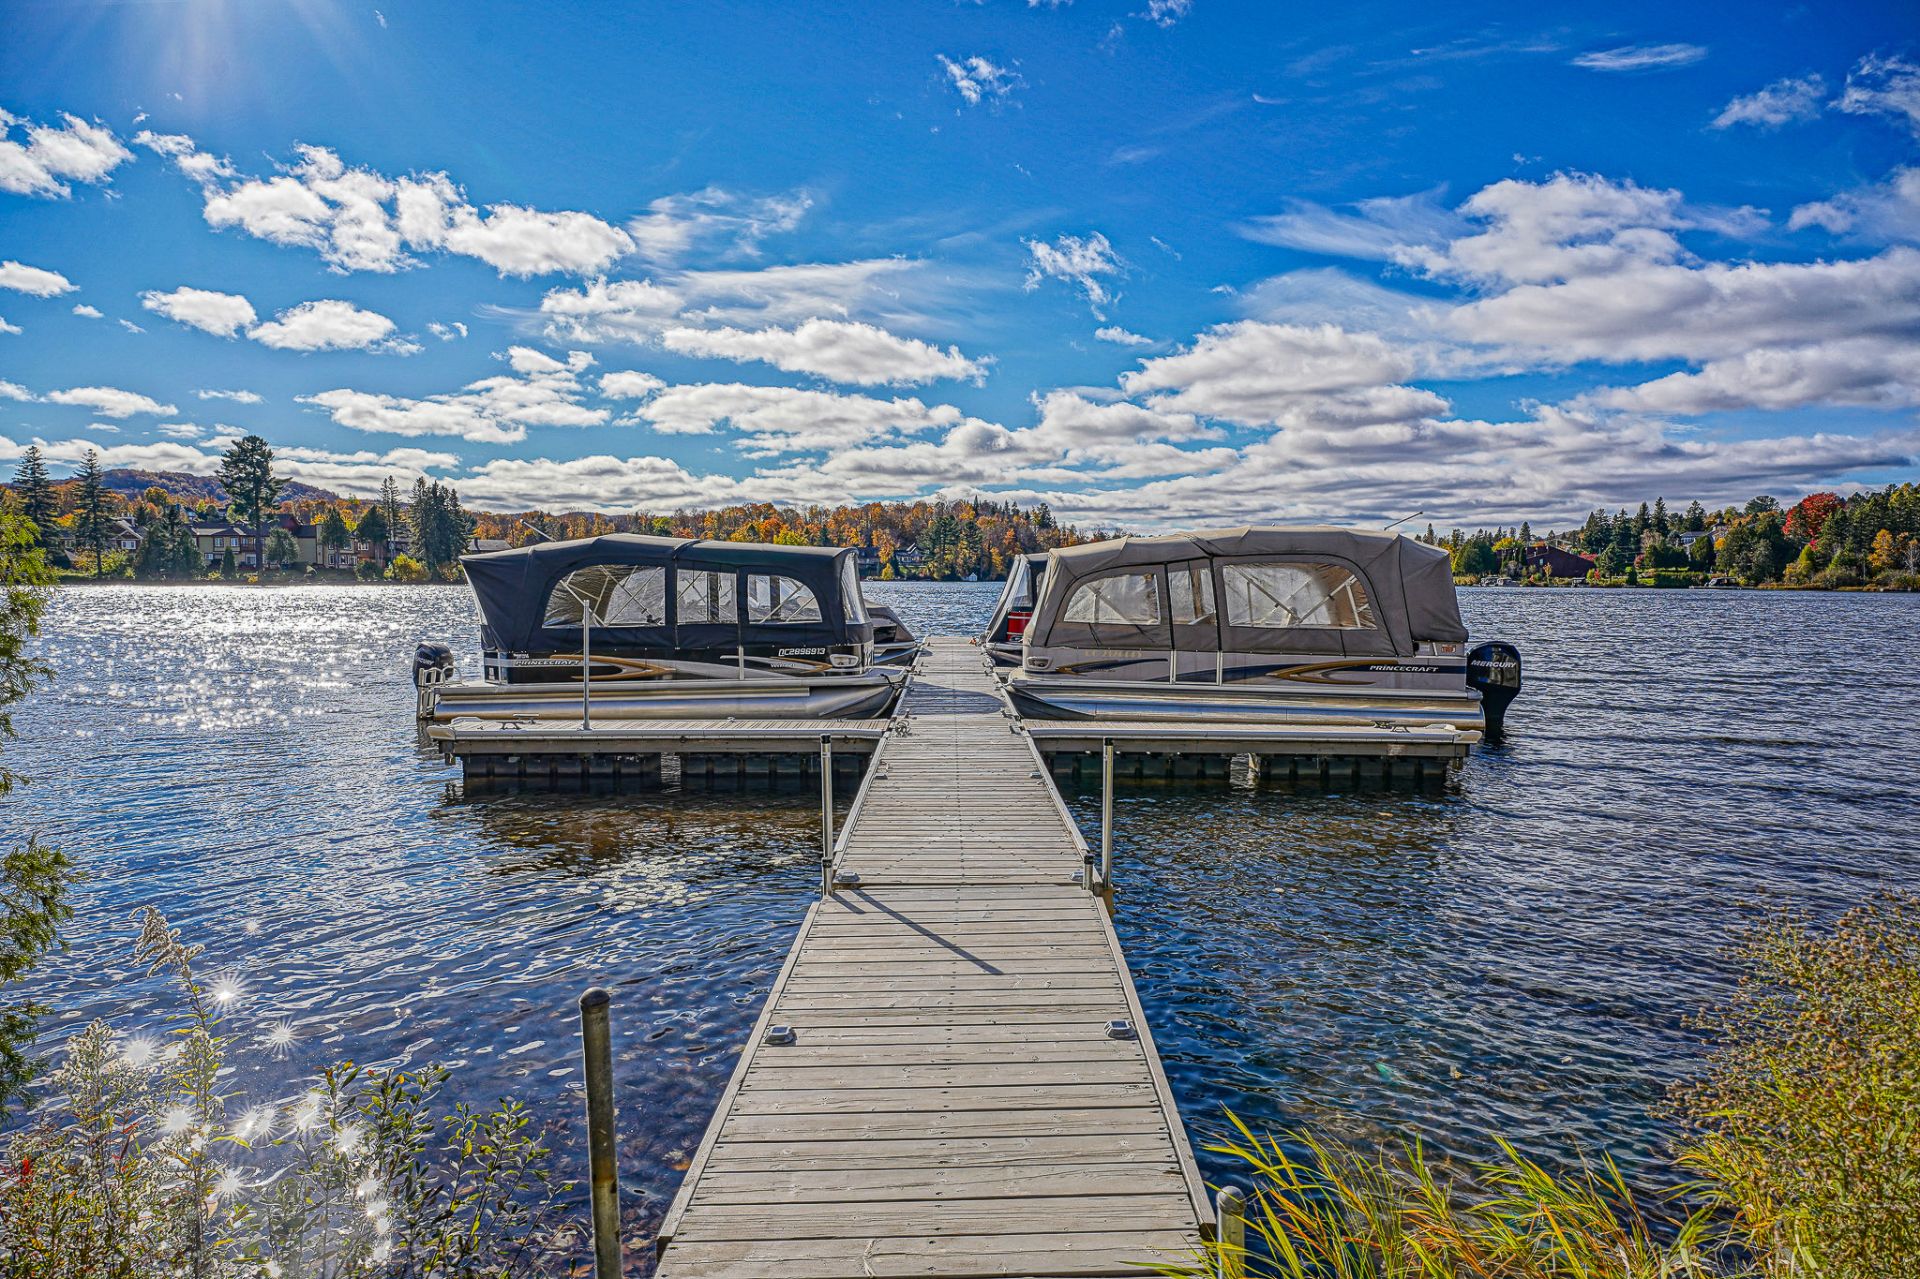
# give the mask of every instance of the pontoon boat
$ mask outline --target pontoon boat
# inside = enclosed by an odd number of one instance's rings
[[[1446,552],[1396,534],[1327,527],[1263,527],[1109,541],[1054,551],[1024,636],[1022,667],[1009,678],[1007,691],[1021,714],[1037,718],[1334,725],[1381,730],[1449,727],[1459,754],[1495,727],[1520,685],[1519,654],[1509,644],[1483,644],[1469,652]]]
[[[997,668],[1013,668],[1020,664],[1022,639],[1045,578],[1048,554],[1019,554],[1010,565],[1006,582],[988,625],[978,642]]]
[[[590,713],[611,718],[850,718],[886,715],[905,672],[872,666],[874,626],[862,599],[854,550],[610,535],[462,557],[482,618],[482,679],[449,679],[450,654],[416,662],[422,717],[579,718],[583,715],[582,674],[590,668]]]

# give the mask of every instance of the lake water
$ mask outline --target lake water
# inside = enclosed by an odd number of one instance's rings
[[[1700,1051],[1685,1017],[1729,988],[1721,950],[1736,927],[1782,905],[1827,916],[1920,875],[1920,671],[1912,657],[1920,597],[1492,589],[1461,592],[1473,634],[1518,642],[1529,679],[1502,746],[1478,753],[1440,793],[1293,794],[1219,784],[1123,788],[1116,805],[1120,932],[1185,1118],[1202,1139],[1231,1107],[1253,1123],[1362,1139],[1409,1132],[1443,1154],[1486,1155],[1495,1132],[1546,1158],[1607,1148],[1650,1184],[1663,1131],[1649,1110]],[[552,1127],[570,1172],[581,1166],[575,997],[594,982],[614,988],[624,1185],[636,1232],[650,1231],[671,1197],[816,884],[817,801],[811,792],[462,795],[458,777],[418,737],[407,665],[417,639],[449,639],[474,670],[477,626],[467,593],[450,588],[108,588],[61,591],[39,647],[59,677],[19,708],[9,763],[35,780],[0,805],[0,837],[35,833],[72,851],[87,870],[67,953],[46,963],[31,988],[58,1008],[49,1040],[99,1017],[151,1029],[165,1002],[132,960],[133,911],[155,905],[244,990],[227,1026],[247,1044],[232,1083],[247,1099],[282,1096],[325,1061],[449,1063],[470,1100],[516,1095]],[[870,584],[918,629],[971,633],[999,590],[982,585]],[[1098,792],[1068,792],[1084,830],[1097,831]],[[268,1052],[265,1041],[289,1026],[292,1047]]]

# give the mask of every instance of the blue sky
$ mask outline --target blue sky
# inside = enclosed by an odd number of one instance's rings
[[[659,510],[749,500],[825,502],[981,491],[1047,499],[1073,519],[1145,527],[1222,520],[1382,521],[1422,508],[1437,522],[1553,521],[1654,495],[1717,501],[1912,478],[1920,436],[1920,37],[1907,6],[1451,6],[1368,4],[1308,9],[1207,0],[584,7],[230,0],[97,4],[7,4],[0,83],[0,463],[35,440],[64,468],[91,445],[111,464],[209,472],[233,435],[259,432],[302,479],[364,496],[386,475],[446,478],[475,506]]]

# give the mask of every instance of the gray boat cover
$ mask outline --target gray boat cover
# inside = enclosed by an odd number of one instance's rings
[[[1030,647],[1174,649],[1207,652],[1411,655],[1416,642],[1463,642],[1468,636],[1459,612],[1448,552],[1395,533],[1326,526],[1266,526],[1202,531],[1177,535],[1119,539],[1054,550],[1027,636]],[[1177,568],[1211,576],[1213,599],[1227,599],[1219,567],[1233,563],[1286,563],[1327,564],[1345,568],[1358,577],[1373,611],[1374,627],[1305,626],[1286,628],[1231,625],[1220,608],[1213,619],[1197,625],[1172,625],[1164,607],[1159,622],[1131,628],[1108,621],[1093,623],[1067,620],[1062,616],[1075,587],[1089,579],[1122,572],[1160,571],[1161,578]]]
[[[660,626],[594,626],[594,651],[696,649],[765,642],[795,645],[841,645],[871,641],[873,625],[845,600],[845,583],[858,589],[851,548],[793,546],[612,534],[463,556],[461,561],[483,617],[483,644],[493,650],[534,654],[577,651],[581,642],[581,626],[545,626],[549,599],[556,584],[576,569],[610,565],[663,567],[672,575],[680,571],[775,574],[792,578],[809,588],[819,605],[820,620],[755,624],[746,619],[746,590],[734,591],[735,617],[728,621],[679,624],[676,588],[669,582],[664,594],[665,618]]]

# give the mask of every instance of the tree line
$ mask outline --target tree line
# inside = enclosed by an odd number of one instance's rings
[[[251,538],[255,566],[289,566],[301,558],[297,540],[284,521],[313,526],[323,564],[352,551],[356,576],[407,581],[458,578],[458,557],[467,550],[475,525],[452,486],[418,478],[406,498],[394,477],[387,477],[377,500],[282,501],[288,478],[275,472],[273,450],[261,436],[247,436],[227,448],[216,476],[227,499],[184,502],[158,485],[131,499],[107,489],[97,454],[89,449],[73,479],[54,483],[38,445],[27,448],[12,483],[12,500],[55,566],[91,572],[94,577],[133,577],[144,580],[235,579],[241,572],[229,537],[218,560],[210,564],[193,527],[217,524],[245,527]],[[138,533],[138,547],[127,553],[112,548],[123,519]]]
[[[1903,590],[1920,589],[1920,486],[1911,482],[1847,495],[1825,492],[1809,494],[1787,508],[1771,495],[1756,496],[1743,505],[1709,510],[1696,500],[1676,515],[1661,497],[1634,512],[1594,510],[1577,529],[1535,537],[1532,527],[1456,530],[1442,539],[1430,525],[1421,540],[1448,548],[1458,577],[1504,574],[1521,580],[1550,576],[1530,553],[1544,543],[1592,559],[1594,578],[1658,585],[1681,585],[1720,576],[1743,584],[1839,589],[1869,586]]]

